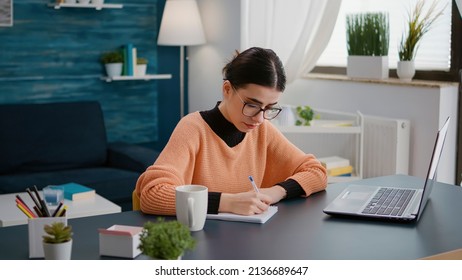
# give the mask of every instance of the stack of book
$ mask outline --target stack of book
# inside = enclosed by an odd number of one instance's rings
[[[132,43],[122,46],[123,52],[122,50],[124,60],[123,67],[122,75],[125,76],[134,76],[136,71],[137,59],[137,49]]]
[[[353,167],[350,163],[349,159],[344,158],[337,156],[330,156],[332,157],[329,157],[317,158],[326,169],[327,171],[327,175],[332,177],[339,176],[351,176],[353,172]]]

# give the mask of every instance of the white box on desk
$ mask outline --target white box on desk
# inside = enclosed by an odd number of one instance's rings
[[[138,248],[140,241],[140,235],[142,231],[142,227],[129,226],[121,225],[114,225],[106,229],[99,229],[99,247],[100,255],[109,256],[128,258],[134,258],[138,256],[141,252]]]

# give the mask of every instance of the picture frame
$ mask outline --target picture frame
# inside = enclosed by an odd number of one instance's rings
[[[13,0],[0,0],[0,27],[9,27],[13,26]]]

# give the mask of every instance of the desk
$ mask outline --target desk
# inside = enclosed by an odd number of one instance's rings
[[[66,212],[66,215],[69,219],[83,217],[121,212],[121,207],[115,204],[101,196],[96,194],[94,198],[87,199],[76,201],[65,200],[64,203],[68,208]],[[27,224],[27,218],[16,206],[16,195],[19,195],[24,200],[26,204],[32,207],[34,204],[30,196],[25,192],[23,193],[15,193],[0,195],[0,227],[4,227],[16,225]],[[40,195],[43,197],[42,191],[39,191]],[[50,208],[51,211],[57,207]]]
[[[197,241],[196,249],[185,254],[182,259],[249,259],[262,260],[266,259],[283,260],[310,259],[314,260],[345,259],[417,259],[447,251],[462,248],[462,187],[440,183],[436,183],[423,215],[418,223],[404,224],[331,217],[323,213],[322,209],[338,195],[348,183],[330,184],[327,190],[313,195],[306,199],[294,199],[278,203],[279,211],[265,225],[211,220],[207,220],[203,231],[192,232]],[[74,227],[73,259],[100,259],[97,229],[119,224],[138,226],[149,220],[155,220],[154,216],[134,211],[100,216],[73,219],[68,222]],[[0,228],[0,259],[28,259],[27,230],[26,226]],[[404,184],[417,187],[423,185],[423,180],[411,176],[395,175],[357,181],[358,184]]]

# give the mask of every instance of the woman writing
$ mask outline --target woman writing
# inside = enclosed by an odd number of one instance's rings
[[[268,206],[281,200],[296,197],[305,197],[326,188],[327,183],[326,170],[313,155],[304,153],[287,140],[268,120],[275,118],[281,110],[277,102],[285,88],[286,79],[282,63],[278,57],[272,50],[254,47],[238,54],[223,68],[222,100],[211,110],[191,113],[180,120],[167,144],[154,164],[139,177],[134,194],[140,199],[141,212],[160,215],[175,215],[175,187],[188,184],[196,184],[208,187],[208,213],[226,212],[247,215],[257,214],[266,210]],[[261,190],[256,194],[249,180],[250,175]]]

